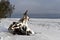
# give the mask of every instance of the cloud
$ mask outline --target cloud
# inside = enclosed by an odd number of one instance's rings
[[[15,0],[13,1],[11,0],[12,3],[15,4],[16,8],[16,12],[22,12],[27,9],[31,10],[30,11],[30,13],[60,13],[60,0]]]

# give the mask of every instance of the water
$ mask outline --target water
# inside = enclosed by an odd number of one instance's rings
[[[32,14],[28,14],[30,18],[47,18],[56,19],[60,19],[60,14],[36,14],[30,13]],[[14,14],[10,16],[12,17],[10,18],[21,18],[23,14],[18,14],[18,12],[15,16]]]

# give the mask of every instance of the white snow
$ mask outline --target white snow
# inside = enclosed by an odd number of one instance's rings
[[[12,34],[8,32],[8,28],[10,24],[14,21],[17,21],[21,18],[8,18],[4,19],[4,18],[0,20],[1,21],[0,24],[0,40],[60,40],[60,19],[34,19],[36,18],[29,19],[31,20],[27,23],[30,25],[28,25],[30,29],[32,29],[35,33],[35,34],[30,36],[22,35],[12,35]]]

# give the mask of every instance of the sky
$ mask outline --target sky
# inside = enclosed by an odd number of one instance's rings
[[[20,12],[21,13],[25,11],[25,10],[29,10],[29,13],[33,13],[42,14],[40,13],[44,14],[48,13],[48,14],[52,13],[53,14],[60,14],[60,0],[10,0],[11,4],[15,5],[15,13],[19,13]]]

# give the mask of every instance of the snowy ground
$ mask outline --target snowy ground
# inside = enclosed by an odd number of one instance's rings
[[[1,19],[0,26],[0,40],[60,40],[60,19],[33,19],[35,18],[30,19],[29,23],[28,23],[30,28],[36,33],[36,34],[29,36],[23,35],[25,36],[21,35],[13,35],[9,33],[7,29],[8,29],[9,25],[14,21],[18,21],[20,19],[18,18],[7,18],[5,19]]]

